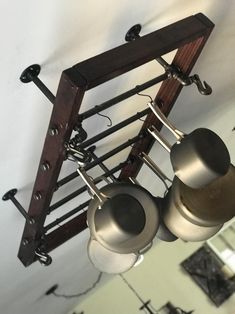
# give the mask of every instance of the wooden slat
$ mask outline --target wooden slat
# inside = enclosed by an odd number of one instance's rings
[[[50,204],[55,188],[56,184],[64,158],[65,153],[64,146],[65,142],[69,140],[71,135],[82,100],[84,93],[85,83],[82,79],[80,82],[80,87],[74,85],[70,80],[66,73],[62,73],[60,82],[50,121],[48,130],[53,127],[57,127],[59,132],[57,136],[52,136],[47,132],[43,149],[30,203],[28,212],[29,216],[35,218],[35,224],[30,225],[27,221],[23,232],[22,240],[26,240],[28,241],[28,245],[23,245],[23,241],[21,243],[18,255],[19,258],[25,266],[31,265],[35,258],[35,250],[39,243],[40,238],[43,232],[43,227],[47,213],[46,211]],[[44,173],[39,166],[45,161],[49,162],[51,169]],[[41,192],[42,198],[39,200],[35,200],[34,196],[37,192]]]
[[[124,73],[148,62],[158,57],[182,46],[206,34],[208,27],[213,27],[212,22],[202,14],[200,13],[193,16],[191,16],[160,29],[142,37],[137,40],[120,46],[79,63],[72,68],[77,71],[78,75],[83,77],[87,82],[87,90],[116,77]],[[74,78],[76,81],[76,73]]]

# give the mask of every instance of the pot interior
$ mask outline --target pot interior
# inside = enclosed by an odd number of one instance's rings
[[[139,202],[135,198],[130,195],[126,194],[119,194],[114,196],[106,202],[104,204],[101,210],[97,210],[94,217],[97,232],[108,243],[113,244],[121,243],[124,241],[128,240],[132,237],[139,235],[143,230],[145,226],[146,220],[145,212],[143,208]]]

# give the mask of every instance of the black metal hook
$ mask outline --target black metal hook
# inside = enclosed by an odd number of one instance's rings
[[[90,162],[92,158],[89,152],[84,149],[77,146],[73,146],[73,145],[69,143],[64,145],[67,151],[67,159],[71,161],[77,162],[81,167],[83,167],[88,163]]]
[[[209,95],[212,93],[212,89],[210,85],[206,82],[204,81],[202,82],[200,78],[197,74],[190,76],[186,76],[179,68],[172,64],[171,65],[166,62],[162,57],[159,57],[155,60],[163,66],[169,78],[174,78],[180,82],[183,86],[187,86],[192,84],[192,83],[196,84],[197,87],[199,92],[203,95]],[[128,42],[130,42],[140,38],[141,26],[140,24],[137,24],[130,28],[126,34],[125,39]]]
[[[113,124],[111,118],[109,116],[102,114],[98,112],[97,115],[98,115],[105,118],[109,120],[109,124],[108,122],[107,127],[111,127]]]
[[[194,83],[197,87],[199,92],[203,95],[209,95],[212,93],[212,89],[210,85],[205,81],[202,82],[198,74],[194,74],[194,75],[188,77],[182,73],[179,69],[175,69],[175,73],[174,71],[170,73],[172,76],[173,77],[179,81],[183,86],[188,86]]]
[[[49,266],[52,262],[52,260],[51,256],[44,252],[38,248],[38,249],[35,250],[35,254],[37,257],[40,263],[45,266]]]
[[[199,92],[203,95],[210,95],[212,93],[212,89],[210,85],[205,81],[202,82],[199,76],[199,75],[196,74],[191,77],[192,78],[192,82],[196,84],[197,87]]]

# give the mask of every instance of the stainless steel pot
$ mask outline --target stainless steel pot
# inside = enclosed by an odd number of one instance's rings
[[[159,225],[159,210],[151,194],[146,190],[140,186],[129,183],[114,183],[105,186],[99,191],[108,197],[107,201],[101,205],[101,209],[99,209],[100,200],[96,197],[90,201],[87,213],[87,219],[91,234],[91,236],[108,249],[123,254],[128,253],[139,252],[149,245],[149,244],[156,235]]]
[[[171,131],[178,141],[172,146],[164,139],[154,126],[150,127],[148,130],[170,154],[171,163],[174,171],[181,181],[192,188],[201,188],[209,184],[216,179],[226,174],[229,168],[230,162],[230,156],[227,147],[219,136],[211,130],[204,128],[199,128],[187,135],[175,127],[164,115],[155,103],[151,102],[148,105],[161,122]]]
[[[224,225],[213,219],[205,220],[205,218],[197,215],[197,211],[194,212],[192,208],[193,202],[184,202],[184,196],[187,196],[187,191],[190,190],[191,194],[195,191],[200,197],[200,190],[192,189],[188,187],[175,176],[173,180],[171,188],[168,191],[167,196],[163,199],[156,198],[156,200],[161,202],[158,205],[160,212],[160,216],[166,228],[169,232],[185,241],[201,241],[206,240],[219,231],[219,230]],[[150,157],[142,154],[143,161],[159,176],[164,180],[166,177],[164,173],[163,176],[161,170],[159,174],[159,169]],[[204,212],[211,211],[211,207],[208,208],[208,203],[198,202],[197,204],[199,208],[206,206],[206,210]],[[165,236],[163,228],[163,240],[167,241],[167,233]],[[160,239],[159,235],[161,230],[159,229],[157,235]],[[225,199],[221,199],[221,203],[225,202]],[[219,177],[216,182],[222,180]],[[231,177],[228,173],[226,176]],[[229,177],[226,181],[230,181]],[[208,193],[208,188],[206,188]]]
[[[223,223],[231,219],[235,216],[235,167],[232,165],[230,165],[229,170],[226,175],[222,176],[205,187],[200,189],[193,189],[180,182],[180,180],[175,180],[174,187],[172,188],[172,192],[175,196],[178,203],[180,195],[181,201],[186,207],[190,209],[190,215],[192,220],[196,221],[202,225],[208,226],[212,226],[216,224]]]
[[[129,183],[112,183],[105,186],[99,190],[93,183],[82,167],[77,170],[86,183],[94,196],[89,204],[87,214],[87,221],[92,238],[95,239],[103,246],[107,249],[121,254],[134,253],[140,252],[146,248],[151,243],[157,232],[159,225],[159,218],[158,207],[152,195],[145,189],[141,186]]]
[[[160,212],[160,224],[157,232],[156,237],[163,241],[168,242],[172,242],[177,240],[179,238],[174,234],[172,233],[166,225],[163,219],[165,207],[163,205],[164,199],[162,198],[156,197],[155,200],[156,201]]]
[[[214,235],[222,228],[223,224],[218,224],[214,226],[202,226],[193,222],[189,219],[190,213],[183,203],[176,203],[171,192],[169,193],[164,201],[164,207],[165,207],[163,219],[165,224],[170,231],[175,235],[181,239],[185,241],[195,242],[200,241],[204,241],[208,239]],[[184,215],[182,210],[182,209],[184,209]],[[189,216],[186,215],[189,214]]]

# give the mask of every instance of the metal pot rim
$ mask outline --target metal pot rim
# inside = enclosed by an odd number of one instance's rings
[[[101,235],[97,233],[95,223],[95,215],[96,211],[103,209],[98,209],[99,201],[97,197],[94,197],[91,201],[88,207],[87,216],[88,225],[90,229],[91,236],[97,240],[102,245],[109,250],[123,254],[139,252],[143,249],[152,241],[156,234],[159,226],[159,212],[158,207],[153,197],[147,190],[140,186],[129,183],[112,183],[107,185],[100,189],[101,192],[109,197],[115,196],[119,194],[127,194],[135,198],[141,205],[144,211],[146,220],[145,225],[142,231],[137,235],[122,243],[111,244],[104,240]]]
[[[135,253],[123,254],[111,251],[102,246],[97,240],[90,238],[88,242],[87,249],[88,256],[91,262],[94,266],[96,268],[103,272],[111,274],[117,274],[125,272],[131,269],[137,262],[139,258],[139,255],[135,254]],[[108,259],[106,261],[102,260],[102,255]],[[114,264],[115,259],[119,259],[117,264],[117,260],[115,264]]]

